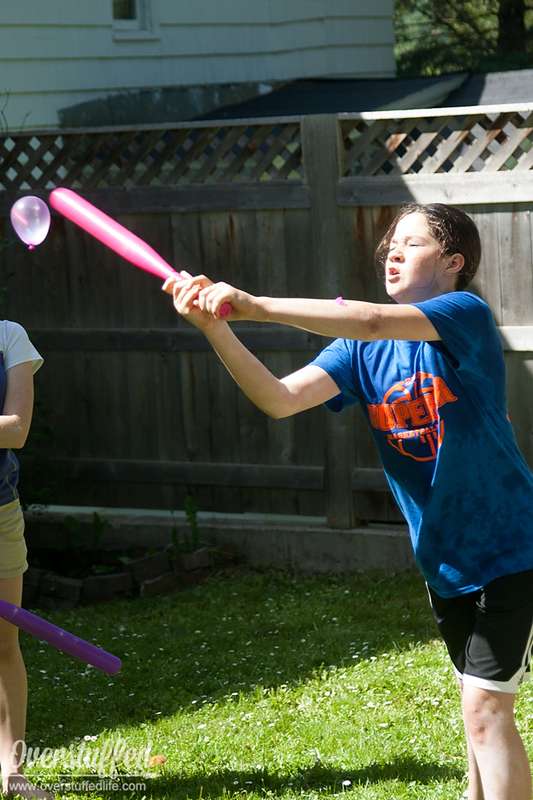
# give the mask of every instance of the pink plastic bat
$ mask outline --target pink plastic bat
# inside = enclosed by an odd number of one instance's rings
[[[136,266],[163,279],[178,274],[183,277],[188,277],[187,273],[177,272],[151,247],[147,243],[73,191],[65,188],[57,188],[52,191],[49,198],[50,204],[54,209],[86,231],[112,250]],[[230,303],[224,303],[219,310],[220,317],[228,316],[232,310]]]

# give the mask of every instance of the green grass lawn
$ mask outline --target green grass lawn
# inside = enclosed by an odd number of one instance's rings
[[[151,766],[145,792],[108,790],[58,795],[79,798],[156,798],[160,800],[223,798],[333,798],[455,800],[465,790],[465,762],[459,705],[452,673],[429,612],[423,583],[417,575],[355,575],[339,577],[294,577],[278,573],[235,572],[215,576],[200,586],[162,598],[115,603],[44,616],[122,657],[124,669],[115,677],[106,676],[22,634],[30,685],[27,745],[53,749],[46,771],[40,763],[26,770],[35,781],[67,772],[73,776],[95,773],[95,762],[122,742],[130,753],[116,752],[116,770],[125,775],[138,774],[127,760],[143,752],[166,757],[166,762]],[[533,755],[533,692],[528,684],[521,691],[517,714],[529,753]]]

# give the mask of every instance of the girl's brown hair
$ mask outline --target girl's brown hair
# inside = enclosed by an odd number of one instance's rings
[[[441,255],[448,256],[458,253],[463,255],[465,262],[457,277],[456,290],[462,290],[471,282],[477,271],[481,256],[481,244],[478,230],[472,219],[463,211],[455,207],[443,204],[430,204],[426,205],[411,203],[400,209],[376,248],[375,259],[379,273],[383,276],[387,255],[395,229],[399,221],[409,214],[414,213],[420,213],[424,215],[432,235],[439,243],[441,247]]]

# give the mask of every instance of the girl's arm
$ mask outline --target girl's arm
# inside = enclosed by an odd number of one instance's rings
[[[176,309],[186,317],[196,303],[199,310],[204,311],[216,318],[222,305],[229,302],[234,310],[228,319],[233,322],[246,320],[285,324],[328,337],[365,340],[390,339],[401,339],[423,341],[433,341],[441,339],[438,332],[423,312],[415,306],[408,304],[382,304],[348,300],[344,300],[340,303],[334,300],[287,298],[256,297],[225,283],[213,283],[202,274],[189,279],[165,284],[166,290],[173,286]]]
[[[359,301],[345,300],[340,304],[333,300],[292,299],[261,297],[257,299],[257,313],[262,317],[262,321],[281,323],[333,338],[355,339],[367,341],[386,339],[400,339],[416,341],[432,341],[441,339],[433,325],[422,311],[415,306],[408,304],[382,304]]]
[[[213,348],[228,371],[244,393],[258,408],[270,416],[277,419],[286,417],[320,404],[340,393],[337,385],[325,371],[315,365],[309,365],[281,379],[273,375],[239,340],[225,322],[218,322],[218,324],[210,326],[205,333]]]
[[[163,289],[174,297],[174,304],[178,312],[192,324],[203,332],[224,365],[246,396],[261,410],[273,418],[283,418],[320,404],[340,393],[338,387],[325,371],[316,366],[309,365],[281,379],[273,375],[237,338],[227,323],[199,307],[197,299],[198,291],[197,285],[171,278],[165,282]]]
[[[6,372],[7,385],[4,406],[0,419],[0,448],[18,449],[24,447],[29,431],[33,413],[34,392],[33,379],[33,370],[31,362],[25,362],[9,368]]]

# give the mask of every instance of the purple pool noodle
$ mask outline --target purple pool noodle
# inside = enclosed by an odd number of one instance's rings
[[[89,664],[109,674],[116,674],[121,668],[121,662],[119,658],[104,650],[82,639],[30,612],[6,601],[0,600],[0,617],[39,639],[43,640],[60,650]]]

